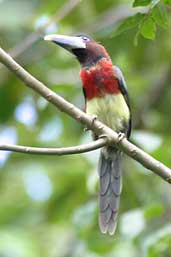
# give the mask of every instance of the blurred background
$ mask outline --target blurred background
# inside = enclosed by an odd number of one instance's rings
[[[103,256],[110,257],[171,257],[171,186],[136,162],[125,156],[123,167],[123,187],[117,231],[114,236],[101,235],[98,225],[98,208],[97,204],[98,194],[98,178],[97,173],[98,151],[85,154],[69,156],[34,156],[0,151],[0,256],[5,257],[99,257]],[[93,0],[72,0],[68,1],[60,0],[0,0],[0,45],[7,51],[26,69],[50,88],[80,108],[84,110],[84,102],[79,75],[79,65],[75,59],[62,49],[53,44],[43,41],[42,36],[49,33],[57,33],[70,35],[82,33],[87,34],[103,44],[111,55],[114,64],[119,66],[122,70],[128,85],[131,103],[134,129],[131,138],[133,142],[168,166],[171,167],[171,43],[171,0],[137,0],[133,1],[125,0],[107,0],[103,1]],[[84,127],[48,103],[41,97],[26,86],[4,67],[0,64],[0,143],[6,143],[45,147],[56,147],[69,146],[91,142],[90,132],[84,132]]]

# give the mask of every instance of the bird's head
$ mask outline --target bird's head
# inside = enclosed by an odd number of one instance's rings
[[[110,58],[107,52],[103,46],[95,41],[89,37],[84,35],[72,36],[68,36],[55,34],[51,34],[44,37],[45,40],[51,41],[62,47],[71,53],[77,58],[80,63],[82,67],[87,67],[95,65],[97,62],[103,58],[109,60],[110,60]]]

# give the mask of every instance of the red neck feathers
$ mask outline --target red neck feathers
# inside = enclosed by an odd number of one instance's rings
[[[83,86],[84,91],[87,99],[89,100],[94,98],[97,97],[103,97],[104,94],[116,94],[120,93],[120,91],[118,81],[115,75],[111,60],[103,58],[95,65],[88,69],[87,68],[83,68],[80,73],[80,76],[82,80]]]

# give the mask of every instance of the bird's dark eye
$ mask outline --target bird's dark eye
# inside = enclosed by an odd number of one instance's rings
[[[88,37],[84,36],[82,36],[82,39],[85,41],[90,41],[90,39]]]

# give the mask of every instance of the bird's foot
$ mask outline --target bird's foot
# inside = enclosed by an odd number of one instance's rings
[[[118,134],[118,142],[116,143],[120,143],[125,137],[126,139],[126,135],[124,133],[120,132]]]
[[[92,118],[92,125],[94,125],[94,123],[97,119],[98,118],[97,115],[93,115]]]
[[[97,120],[97,116],[95,115],[93,115],[92,118],[92,127],[94,124],[95,120]],[[86,132],[90,130],[89,128],[85,127],[84,130],[84,132]]]
[[[98,136],[98,139],[103,138],[108,138],[108,135],[106,134],[102,134]]]
[[[85,132],[89,131],[90,129],[86,127],[82,130]]]

